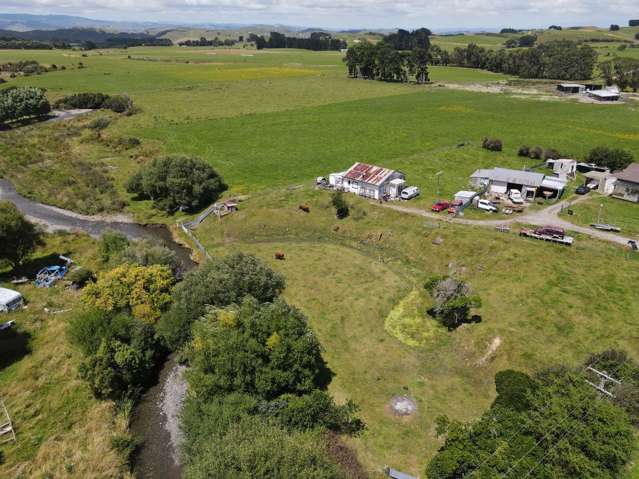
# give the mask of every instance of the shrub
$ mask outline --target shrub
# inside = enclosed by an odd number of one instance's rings
[[[518,156],[523,157],[529,157],[530,155],[531,148],[528,146],[524,145],[520,147],[518,151]]]
[[[484,138],[482,142],[482,147],[490,151],[500,152],[503,148],[503,145],[502,140],[489,138]]]
[[[125,234],[111,229],[106,229],[102,234],[99,241],[98,246],[100,256],[102,263],[107,263],[125,250],[129,245],[129,241]]]
[[[591,162],[603,167],[608,167],[611,171],[622,170],[628,167],[633,162],[634,158],[632,153],[626,150],[618,149],[614,149],[606,147],[597,147],[590,151],[587,159]]]
[[[530,150],[530,158],[533,159],[541,159],[543,155],[543,150],[540,146],[536,146]]]
[[[465,283],[448,276],[437,276],[428,280],[424,286],[434,300],[434,307],[428,312],[451,331],[457,328],[463,324],[469,322],[469,314],[471,309],[481,307],[481,300],[478,296],[472,295],[472,291],[469,285]]]
[[[95,279],[94,273],[90,270],[83,267],[79,267],[74,269],[67,274],[66,279],[75,285],[79,287],[83,287],[90,281]]]
[[[561,158],[561,155],[557,150],[553,149],[546,149],[544,153],[544,159],[547,160],[551,159],[556,160]]]
[[[124,113],[133,107],[133,103],[131,99],[126,95],[118,95],[107,98],[103,104],[103,108],[109,109],[116,113]]]
[[[118,452],[126,464],[130,467],[133,461],[133,457],[141,444],[139,440],[129,434],[117,435],[111,438],[111,447]]]
[[[346,201],[342,192],[337,191],[332,194],[331,198],[331,202],[336,212],[336,217],[339,219],[343,219],[349,216],[349,207]]]
[[[5,122],[18,120],[24,118],[35,117],[45,115],[51,111],[51,107],[43,89],[27,87],[20,88],[11,88],[0,91],[0,122]]]
[[[101,109],[106,101],[109,97],[108,95],[101,93],[77,93],[63,98],[57,101],[55,105],[59,108],[76,109]]]
[[[214,259],[207,262],[198,269],[187,274],[184,279],[174,290],[172,307],[160,320],[157,327],[162,336],[171,348],[176,349],[191,337],[191,325],[206,312],[206,305],[221,307],[240,302],[244,296],[249,295],[261,302],[271,302],[282,292],[285,286],[284,278],[253,256],[239,253],[222,259]]]
[[[105,129],[109,126],[111,122],[109,118],[105,117],[98,117],[93,120],[89,123],[88,127],[93,130],[100,131]]]
[[[39,230],[30,222],[24,218],[24,217],[13,203],[6,201],[0,201],[0,262],[6,262],[15,267],[22,263],[35,249],[38,245],[42,244],[41,236]]]
[[[156,159],[148,166],[141,170],[130,178],[127,184],[127,191],[136,195],[141,199],[152,199],[155,208],[171,213],[180,210],[197,210],[217,200],[219,196],[227,187],[217,172],[209,165],[199,158],[175,155]]]

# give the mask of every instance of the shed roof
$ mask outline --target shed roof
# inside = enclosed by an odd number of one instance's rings
[[[585,88],[585,85],[581,84],[571,83],[561,83],[560,86],[564,88]]]
[[[639,163],[633,163],[626,168],[626,169],[619,173],[613,175],[619,180],[621,180],[635,183],[639,183]]]
[[[508,183],[519,184],[532,187],[539,187],[544,179],[544,175],[540,173],[531,172],[501,168],[495,168],[491,169],[481,169],[472,174],[472,178],[486,178],[495,181],[499,181]]]
[[[417,478],[413,476],[388,467],[387,472],[387,476],[393,479],[417,479]]]
[[[608,90],[594,90],[590,92],[590,95],[593,96],[601,98],[611,98],[618,97],[620,96],[620,92],[616,91]]]
[[[23,296],[18,292],[8,289],[4,288],[0,288],[0,304],[8,304],[14,300],[21,297]]]
[[[390,169],[357,162],[346,173],[344,177],[351,180],[358,181],[377,186],[383,184],[395,171]]]
[[[542,187],[550,189],[558,190],[562,190],[566,187],[567,181],[564,179],[557,177],[547,176],[549,177],[545,177],[541,184]]]

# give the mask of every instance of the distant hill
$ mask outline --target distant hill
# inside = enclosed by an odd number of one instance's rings
[[[77,16],[57,15],[6,14],[0,12],[0,29],[16,31],[47,30],[72,29],[79,28],[89,28],[116,31],[140,32],[147,29],[162,26],[158,23],[115,21],[108,21],[91,19]]]

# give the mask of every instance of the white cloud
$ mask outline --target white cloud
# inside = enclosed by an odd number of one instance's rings
[[[492,27],[509,25],[518,27],[535,26],[545,26],[550,23],[607,25],[612,22],[625,24],[629,17],[639,17],[638,0],[277,0],[0,0],[0,9],[5,11],[41,13],[59,13],[83,15],[114,19],[193,22],[276,23],[334,27],[401,26],[411,27],[425,25],[435,29],[439,27],[476,26]]]

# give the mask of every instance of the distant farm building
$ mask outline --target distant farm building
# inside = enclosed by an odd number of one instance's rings
[[[475,171],[471,177],[471,184],[477,187],[486,187],[489,193],[496,194],[506,194],[511,190],[516,190],[520,191],[523,198],[530,201],[537,197],[554,198],[560,197],[566,186],[567,180],[558,177],[546,176],[540,173],[500,168],[495,168],[491,169],[482,169]]]
[[[613,195],[614,197],[637,203],[639,203],[639,163],[633,163],[621,172],[613,174],[617,180],[614,187]]]
[[[569,83],[562,83],[557,86],[557,90],[560,92],[570,94],[575,94],[584,93],[586,90],[586,85],[581,84]]]
[[[398,171],[377,166],[361,163],[355,163],[350,169],[344,172],[329,174],[329,185],[336,189],[356,194],[363,197],[379,200],[386,196],[392,199],[399,198],[401,192],[405,186],[405,175]]]
[[[591,91],[588,93],[590,97],[596,100],[603,102],[615,102],[620,100],[620,92],[615,90],[606,90],[602,89],[602,90]]]

